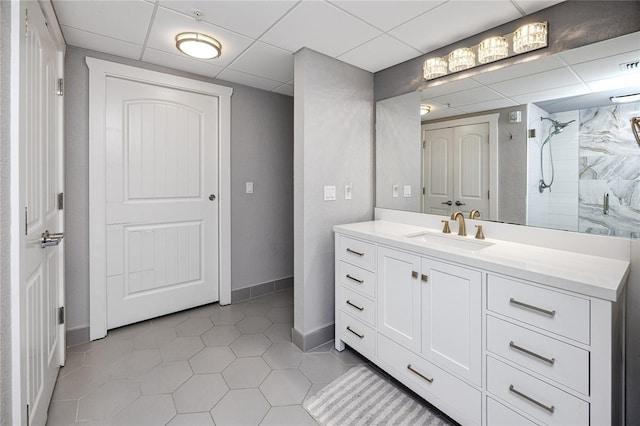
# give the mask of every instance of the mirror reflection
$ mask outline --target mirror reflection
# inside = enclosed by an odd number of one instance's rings
[[[640,32],[442,84],[436,82],[423,90],[379,101],[376,108],[376,207],[445,215],[456,211],[469,212],[474,209],[481,213],[480,219],[598,234],[637,237],[640,232],[640,146],[632,133],[633,119],[640,116],[640,100],[629,99],[627,95],[640,93]]]

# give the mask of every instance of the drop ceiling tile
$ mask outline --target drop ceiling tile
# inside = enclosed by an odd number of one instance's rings
[[[282,94],[289,96],[294,96],[294,85],[292,84],[285,84],[273,90],[273,92],[279,93]]]
[[[367,0],[355,1],[332,0],[331,3],[353,15],[356,16],[383,31],[388,31],[445,2],[445,0],[417,0],[405,1],[403,0],[391,1]]]
[[[212,64],[208,62],[189,58],[183,55],[177,54],[172,54],[150,48],[146,48],[144,52],[142,60],[146,62],[192,73],[209,77],[216,77],[224,68]]]
[[[432,101],[445,105],[449,104],[451,107],[463,109],[461,107],[465,105],[469,105],[493,100],[500,99],[501,95],[486,87],[478,87],[476,88],[432,98]]]
[[[532,93],[547,89],[553,90],[553,87],[562,87],[574,85],[580,82],[574,74],[566,68],[562,68],[504,81],[489,85],[488,86],[508,97],[512,98],[516,95],[521,95],[527,93]]]
[[[290,10],[298,2],[281,0],[275,1],[229,1],[167,0],[160,0],[160,5],[192,16],[194,9],[205,13],[201,20],[256,39],[261,35]]]
[[[590,81],[585,84],[593,91],[596,92],[608,91],[616,89],[629,88],[629,93],[640,93],[640,72],[635,72],[600,80]]]
[[[565,0],[515,0],[515,4],[516,3],[525,11],[527,15],[540,10],[547,8],[559,3],[561,3]]]
[[[600,58],[637,50],[640,45],[640,32],[633,33],[596,43],[562,52],[558,54],[565,62],[571,65]]]
[[[338,59],[342,61],[371,72],[376,72],[394,65],[419,56],[420,52],[393,38],[393,37],[384,34],[338,57]]]
[[[519,104],[514,101],[507,98],[498,99],[484,102],[461,106],[457,108],[467,113],[471,113],[509,107],[518,106]]]
[[[111,38],[65,26],[61,26],[65,40],[68,45],[84,48],[132,59],[138,60],[142,52],[142,46],[116,39]]]
[[[628,71],[624,71],[620,68],[620,64],[640,60],[640,50],[635,51],[595,60],[574,65],[571,67],[576,74],[582,79],[587,82],[596,80],[600,80],[624,75]]]
[[[259,76],[284,83],[291,81],[294,76],[294,62],[293,53],[258,41],[246,50],[237,60],[233,62],[229,68],[238,71]]]
[[[436,49],[510,21],[522,17],[515,6],[510,1],[470,1],[452,0],[388,32],[392,35],[423,52],[430,52]]]
[[[261,89],[271,91],[281,86],[282,83],[275,81],[252,75],[230,69],[226,69],[221,73],[219,74],[217,78],[231,82],[242,84]]]
[[[431,103],[429,104],[433,106],[431,112],[421,117],[423,124],[433,120],[437,120],[438,119],[463,115],[464,113],[463,111],[455,108],[447,108],[446,106],[442,106],[435,104]]]
[[[254,40],[244,36],[204,22],[197,22],[191,17],[160,7],[159,6],[147,44],[147,47],[173,54],[178,53],[175,44],[175,36],[181,32],[190,31],[195,31],[205,33],[217,39],[222,45],[222,56],[211,61],[214,65],[222,67],[227,66],[251,44]]]
[[[56,14],[61,25],[90,32],[115,39],[121,40],[136,44],[143,45],[155,5],[139,0],[115,1],[88,1],[54,0],[53,4]]]
[[[321,53],[334,57],[352,49],[383,33],[348,14],[334,6],[324,2],[310,0],[304,1],[294,9],[263,36],[260,40],[292,52],[296,52],[303,47],[307,47]]]
[[[461,79],[429,87],[421,91],[421,97],[423,100],[428,99],[433,99],[433,98],[450,94],[464,91],[480,87],[481,85],[477,82],[469,78],[463,78]]]
[[[519,104],[524,104],[550,100],[585,94],[590,92],[589,88],[583,84],[576,84],[563,87],[558,87],[551,89],[534,92],[510,97]]]
[[[470,77],[474,80],[482,84],[487,85],[542,72],[565,67],[565,63],[556,55],[534,58],[536,60],[531,60],[480,74]]]

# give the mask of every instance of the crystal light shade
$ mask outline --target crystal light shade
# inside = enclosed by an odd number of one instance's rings
[[[447,74],[447,62],[443,57],[439,57],[427,59],[424,63],[423,68],[423,75],[425,79],[431,79],[442,76]]]
[[[464,70],[473,67],[475,64],[475,54],[471,48],[461,48],[453,51],[449,54],[449,71],[454,72]]]
[[[478,46],[478,61],[483,64],[502,59],[508,56],[508,43],[505,37],[493,37],[483,40]]]
[[[219,57],[221,54],[221,45],[217,40],[210,36],[201,33],[191,32],[184,32],[186,33],[181,33],[176,36],[176,48],[187,55],[193,57],[200,59],[213,59]]]
[[[513,41],[513,48],[515,53],[521,53],[547,46],[547,28],[546,23],[533,23],[522,26],[514,32]]]

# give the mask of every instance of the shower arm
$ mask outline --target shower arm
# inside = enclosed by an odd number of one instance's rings
[[[640,117],[633,117],[635,118],[631,118],[630,123],[631,121],[632,132],[639,146],[640,146]]]

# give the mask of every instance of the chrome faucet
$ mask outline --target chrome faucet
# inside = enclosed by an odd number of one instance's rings
[[[451,220],[458,220],[458,235],[461,236],[467,236],[466,229],[463,212],[455,211],[451,216]]]

